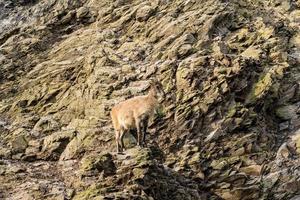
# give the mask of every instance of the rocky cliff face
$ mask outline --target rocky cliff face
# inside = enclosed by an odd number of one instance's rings
[[[283,0],[262,1],[182,0],[171,1],[167,0],[144,1],[136,0],[59,0],[0,0],[0,183],[0,199],[160,199],[290,199],[300,195],[300,108],[300,30],[300,2]],[[134,148],[135,140],[130,134],[125,138],[128,149],[124,154],[115,154],[114,133],[109,115],[110,108],[115,104],[130,97],[147,93],[148,79],[154,76],[161,81],[167,94],[161,113],[152,120],[147,138],[148,148]]]

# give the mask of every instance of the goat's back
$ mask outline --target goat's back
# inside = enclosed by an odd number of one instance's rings
[[[127,129],[129,129],[135,127],[135,121],[140,119],[139,118],[146,116],[144,115],[148,116],[152,114],[154,109],[153,107],[153,103],[148,101],[149,100],[146,95],[144,96],[137,96],[119,103],[119,104],[115,105],[112,110],[112,113],[116,113],[116,117],[120,126],[122,126]]]

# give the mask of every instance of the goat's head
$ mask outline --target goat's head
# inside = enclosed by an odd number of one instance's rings
[[[156,79],[152,78],[150,81],[150,83],[151,91],[155,98],[157,98],[159,102],[163,101],[165,97],[165,92],[164,92],[162,84]]]

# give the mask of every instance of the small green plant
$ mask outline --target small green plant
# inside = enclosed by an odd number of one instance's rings
[[[156,109],[155,114],[158,119],[160,119],[164,117],[165,117],[165,113],[162,107],[160,107]]]

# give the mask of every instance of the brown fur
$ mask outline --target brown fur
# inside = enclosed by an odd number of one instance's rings
[[[124,148],[123,138],[125,133],[133,129],[137,129],[137,144],[142,147],[145,143],[145,136],[148,124],[148,120],[152,117],[154,113],[156,108],[159,104],[158,99],[162,93],[164,97],[164,94],[161,85],[156,82],[151,84],[151,88],[148,94],[146,95],[133,97],[133,98],[126,100],[114,106],[110,112],[112,120],[113,125],[115,130],[115,135],[117,147],[118,152],[122,151]]]

